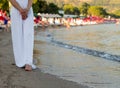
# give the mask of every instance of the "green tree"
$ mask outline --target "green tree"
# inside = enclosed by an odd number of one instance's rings
[[[59,7],[53,3],[49,3],[48,7],[47,8],[47,12],[49,13],[53,13],[57,14],[59,9]]]
[[[74,12],[74,6],[71,4],[65,4],[63,8],[63,9],[66,15],[67,14],[73,14]]]
[[[33,9],[34,13],[38,13],[40,8],[39,7],[39,3],[37,2],[33,4]]]
[[[33,3],[35,3],[39,0],[33,0]]]
[[[88,10],[88,14],[94,16],[96,16],[105,17],[107,14],[106,10],[104,8],[97,6],[91,6]]]
[[[9,11],[9,5],[8,0],[0,0],[0,8],[4,10]]]
[[[33,4],[33,9],[35,13],[39,13],[38,12],[42,13],[46,13],[47,12],[47,8],[48,6],[46,1],[44,0],[37,0],[36,3]]]
[[[113,12],[117,17],[120,17],[120,9]]]
[[[85,3],[81,3],[79,7],[80,13],[85,16],[88,14],[89,13],[87,13],[90,6],[89,4],[84,2]]]
[[[80,15],[80,11],[79,10],[77,7],[74,7],[74,12],[72,12],[76,15]]]
[[[79,15],[80,13],[79,9],[71,4],[68,4],[64,5],[63,9],[65,13],[66,14],[70,14]]]

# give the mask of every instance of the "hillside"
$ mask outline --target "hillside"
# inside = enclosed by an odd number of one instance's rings
[[[91,5],[95,5],[102,6],[109,11],[114,11],[112,10],[120,9],[120,0],[45,0],[49,3],[50,2],[52,2],[56,4],[60,7],[61,7],[65,4],[73,4],[74,6],[78,6],[81,4],[79,3],[85,2],[89,3]]]

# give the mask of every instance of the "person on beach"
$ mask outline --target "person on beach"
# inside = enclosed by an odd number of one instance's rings
[[[11,2],[12,6],[10,11],[11,19],[11,28],[12,34],[13,50],[15,59],[15,63],[17,67],[21,67],[22,68],[24,67],[26,71],[31,71],[32,69],[36,69],[36,67],[33,63],[33,53],[34,37],[34,28],[33,15],[32,4],[32,0],[8,0]]]
[[[8,24],[9,18],[9,16],[8,16],[6,11],[3,11],[3,15],[5,28],[4,31],[9,32]]]

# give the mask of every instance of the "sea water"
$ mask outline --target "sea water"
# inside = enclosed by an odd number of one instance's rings
[[[66,80],[72,81],[95,88],[120,88],[119,84],[120,82],[120,62],[119,64],[120,57],[119,59],[120,53],[120,25],[112,24],[103,24],[99,25],[93,25],[85,26],[73,27],[69,29],[63,28],[48,29],[48,30],[40,32],[36,35],[35,40],[44,42],[43,44],[39,43],[35,45],[37,49],[41,51],[43,53],[38,56],[40,61],[39,67],[43,72],[52,74]]]

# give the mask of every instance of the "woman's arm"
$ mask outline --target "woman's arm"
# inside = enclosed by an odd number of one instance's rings
[[[16,1],[17,0],[9,0],[14,7],[19,11],[22,12],[23,9],[22,8]]]
[[[32,6],[33,0],[28,0],[28,4],[26,9],[29,11],[29,10]]]
[[[32,6],[33,0],[28,0],[28,4],[26,8],[22,10],[26,11],[24,12],[26,13],[22,14],[22,16],[26,15],[27,16],[29,11]],[[27,17],[26,16],[26,18],[27,18]]]

